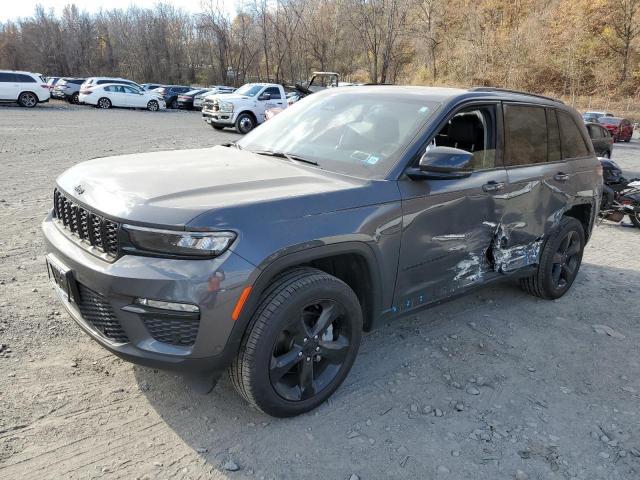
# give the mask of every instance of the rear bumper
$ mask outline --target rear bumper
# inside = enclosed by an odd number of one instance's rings
[[[236,352],[242,332],[234,332],[235,323],[231,318],[233,309],[255,267],[230,251],[215,259],[203,260],[180,260],[124,255],[111,264],[85,250],[48,216],[42,224],[48,258],[70,269],[78,291],[77,298],[69,298],[60,288],[53,286],[66,310],[81,328],[94,340],[111,352],[126,360],[149,367],[195,373],[217,373],[226,369]],[[133,302],[137,298],[144,298],[197,305],[200,311],[187,321],[184,316],[172,311],[145,308]]]

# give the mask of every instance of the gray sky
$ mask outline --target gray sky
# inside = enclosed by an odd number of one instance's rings
[[[57,14],[61,13],[64,6],[73,3],[81,10],[85,10],[89,12],[94,12],[100,9],[125,8],[131,5],[142,7],[152,7],[158,0],[0,0],[0,21],[4,21],[21,17],[27,17],[32,15],[37,4],[41,4],[46,9],[53,8]],[[201,0],[165,0],[165,3],[170,3],[185,10],[192,12],[200,11]],[[235,0],[221,0],[225,7],[230,12],[235,11]]]

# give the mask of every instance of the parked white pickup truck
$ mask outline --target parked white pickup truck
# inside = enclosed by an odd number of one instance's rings
[[[284,108],[288,106],[283,85],[267,83],[250,83],[244,85],[231,94],[219,95],[215,94],[205,97],[202,110],[203,120],[216,129],[222,129],[226,127],[234,127],[239,133],[246,134],[259,124],[265,122],[265,110],[272,108]]]

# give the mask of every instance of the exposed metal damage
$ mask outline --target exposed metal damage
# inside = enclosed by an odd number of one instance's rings
[[[524,267],[538,263],[543,241],[541,236],[531,243],[507,247],[509,243],[509,233],[503,224],[498,224],[491,247],[491,253],[493,260],[493,268],[495,272],[508,273]]]

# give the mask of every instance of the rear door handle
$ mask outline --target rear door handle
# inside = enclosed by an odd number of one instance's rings
[[[562,172],[558,172],[554,177],[554,179],[560,182],[566,182],[570,177],[569,175]]]
[[[501,190],[505,187],[505,183],[503,182],[489,181],[489,182],[483,185],[482,187],[483,191],[488,192],[495,192]]]

